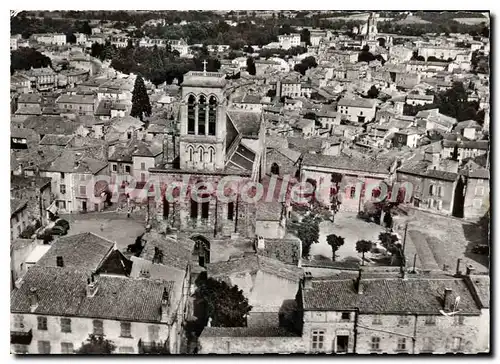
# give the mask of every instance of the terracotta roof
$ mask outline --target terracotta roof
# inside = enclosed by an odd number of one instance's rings
[[[244,137],[254,137],[258,136],[260,131],[261,125],[261,114],[257,112],[247,111],[241,111],[231,110],[226,112],[227,114],[240,134]]]
[[[480,169],[470,170],[468,172],[468,176],[469,178],[488,179],[490,178],[490,171],[484,168],[478,168]]]
[[[280,327],[265,327],[205,327],[202,332],[200,337],[294,337],[299,336]]]
[[[258,254],[253,254],[223,262],[219,262],[207,264],[207,271],[208,277],[218,278],[223,277],[228,277],[233,274],[246,273],[254,274],[261,271],[289,280],[298,282],[302,275],[302,270],[299,268],[289,264],[286,264],[276,259],[269,258]]]
[[[10,203],[10,208],[11,216],[13,215],[17,212],[22,209],[27,205],[27,201],[25,200],[18,199],[14,198],[11,198]]]
[[[297,265],[301,257],[301,243],[300,239],[296,238],[273,239],[265,238],[265,249],[262,250],[258,250],[257,254],[265,256],[271,258],[276,259],[284,263],[289,264]]]
[[[409,278],[405,280],[400,278],[384,279],[371,279],[361,280],[362,294],[356,292],[353,280],[312,280],[312,288],[303,290],[304,304],[304,310],[322,310],[335,311],[359,309],[359,313],[373,313],[377,314],[390,313],[411,313],[439,315],[443,307],[442,301],[445,288],[452,289],[453,298],[460,296],[460,307],[461,313],[479,315],[480,311],[473,297],[464,280],[452,278],[447,279],[419,278]]]
[[[11,313],[30,313],[30,289],[35,287],[38,298],[38,305],[32,313],[37,314],[57,316],[70,316],[141,322],[161,322],[161,301],[165,288],[169,294],[173,287],[173,282],[145,279],[136,279],[106,276],[97,276],[98,289],[94,297],[87,297],[86,293],[88,274],[77,270],[57,267],[42,267],[36,266],[29,269],[23,279],[21,287],[11,292]]]
[[[80,125],[69,119],[59,116],[54,116],[44,115],[42,116],[31,116],[27,118],[24,122],[24,127],[35,131],[39,134],[54,134],[73,135]]]
[[[372,99],[356,98],[343,98],[338,101],[338,106],[356,107],[365,108],[372,108],[376,106],[376,101]]]
[[[392,166],[393,162],[392,160],[384,159],[362,158],[351,157],[342,155],[336,156],[332,156],[317,154],[308,154],[303,155],[302,166],[312,166],[356,171],[378,173],[385,174],[389,174],[390,167]]]
[[[456,180],[459,174],[440,170],[428,169],[431,164],[430,162],[424,161],[417,161],[417,162],[404,165],[396,171],[399,173],[409,174],[427,177],[429,178],[443,180],[452,182]]]
[[[189,263],[192,261],[193,252],[195,247],[195,242],[190,239],[182,239],[176,240],[172,238],[163,236],[153,231],[143,235],[142,240],[145,244],[140,256],[140,258],[151,261],[152,262],[155,255],[155,248],[160,249],[163,253],[163,257],[161,263],[157,263],[167,266],[170,266],[184,271]]]
[[[490,308],[490,277],[486,275],[470,275],[470,281],[476,293],[479,302],[482,308]]]
[[[40,170],[45,171],[49,171],[71,173],[87,173],[95,174],[104,169],[108,163],[103,161],[88,157],[77,151],[71,150],[64,150],[62,154],[54,160],[44,165],[40,166]]]
[[[57,266],[56,257],[61,256],[63,260],[64,267],[76,269],[83,271],[93,271],[97,270],[106,257],[110,254],[114,247],[114,243],[108,240],[91,233],[82,233],[80,234],[67,236],[60,238],[54,242],[49,250],[37,263],[38,266],[53,267]]]
[[[63,147],[68,145],[73,138],[73,136],[71,135],[62,135],[50,134],[46,134],[40,141],[40,145],[46,145],[63,146]]]

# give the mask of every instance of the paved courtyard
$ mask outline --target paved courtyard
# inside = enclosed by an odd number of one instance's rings
[[[91,232],[110,240],[116,242],[117,246],[120,251],[126,250],[127,245],[135,242],[136,237],[144,232],[144,216],[140,215],[132,215],[128,219],[125,213],[103,212],[101,213],[94,213],[66,215],[60,216],[69,221],[70,225],[68,236],[86,232]]]
[[[336,254],[337,256],[336,261],[341,261],[349,257],[360,258],[361,254],[356,251],[355,247],[358,240],[370,240],[374,242],[378,241],[379,233],[385,231],[383,227],[374,223],[370,223],[356,217],[356,213],[344,212],[339,212],[335,217],[335,222],[327,221],[320,222],[320,234],[319,243],[311,245],[311,256],[318,255],[332,259],[332,253],[331,248],[326,241],[326,237],[330,234],[334,234],[339,235],[345,239],[344,245],[340,247]],[[364,257],[369,257],[371,253],[366,253]]]

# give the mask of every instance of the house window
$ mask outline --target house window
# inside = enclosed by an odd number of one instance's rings
[[[60,192],[61,194],[65,194],[66,192],[66,185],[62,184],[60,186]]]
[[[457,351],[461,349],[461,345],[462,339],[459,337],[453,337],[453,340],[452,349]]]
[[[427,316],[425,320],[425,325],[436,325],[436,321],[435,316]]]
[[[130,166],[125,166],[125,171],[126,173],[130,173],[131,169]]]
[[[353,198],[354,198],[356,193],[356,189],[355,187],[351,187],[350,192],[350,197]]]
[[[422,350],[425,351],[432,352],[433,350],[433,339],[429,337],[425,337],[423,341],[423,346]]]
[[[71,319],[67,318],[61,318],[61,332],[66,333],[71,333]]]
[[[474,199],[473,202],[473,207],[476,208],[480,208],[482,205],[482,200],[480,199]]]
[[[234,218],[234,202],[229,202],[228,205],[227,219],[232,221]]]
[[[37,319],[38,327],[37,325],[39,331],[40,330],[46,331],[47,329],[47,318],[42,316],[38,316]]]
[[[454,316],[454,325],[459,326],[465,325],[464,324],[465,317],[460,315],[456,315],[458,316]]]
[[[143,161],[141,164],[141,170],[145,170],[145,164]]]
[[[66,209],[66,202],[64,201],[57,201],[58,208],[63,209],[63,210]]]
[[[350,313],[348,312],[343,312],[341,315],[341,320],[344,321],[349,321],[350,319]]]
[[[79,186],[79,189],[80,195],[86,195],[86,186]]]
[[[132,337],[131,334],[131,323],[126,322],[122,322],[121,324],[120,322],[121,332],[120,336],[123,337]]]
[[[326,333],[322,330],[313,330],[312,333],[312,349],[323,349],[324,345],[324,333]]]
[[[27,345],[19,344],[14,344],[14,352],[17,354],[28,354],[28,347]]]
[[[103,330],[103,321],[101,320],[93,320],[93,331],[94,335],[104,335]]]
[[[482,187],[476,187],[475,191],[475,195],[478,196],[483,196],[484,192],[484,188]]]
[[[38,341],[38,350],[39,354],[50,354],[51,349],[49,341]]]
[[[430,185],[429,188],[429,195],[432,196],[433,196],[434,190],[434,185]]]
[[[373,319],[372,324],[377,325],[381,325],[382,323],[381,319],[379,315],[375,315],[374,317],[373,315]]]
[[[20,315],[15,315],[14,318],[14,327],[17,329],[23,329],[24,327],[24,316]]]
[[[438,186],[437,189],[437,195],[441,197],[443,196],[442,190],[442,186]]]
[[[397,350],[398,350],[402,351],[407,350],[406,345],[406,338],[398,338],[397,345]]]
[[[380,350],[380,338],[375,336],[371,338],[371,350]]]
[[[118,165],[114,164],[112,166],[112,171],[115,172],[117,171],[117,166]]]
[[[62,342],[61,345],[61,353],[64,354],[73,354],[74,352],[74,348],[73,343],[67,342]]]
[[[400,316],[398,322],[399,325],[401,325],[405,326],[409,325],[409,318],[406,316]]]

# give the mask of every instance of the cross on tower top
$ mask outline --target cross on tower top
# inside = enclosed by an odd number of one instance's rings
[[[206,66],[208,62],[205,60],[202,62],[204,66],[204,68],[203,72],[206,73]]]

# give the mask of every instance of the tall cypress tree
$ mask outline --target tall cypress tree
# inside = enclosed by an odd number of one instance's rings
[[[143,78],[141,76],[137,76],[135,83],[133,92],[132,97],[132,102],[131,117],[138,117],[142,121],[144,115],[149,116],[151,115],[151,110],[152,110],[148,94],[147,93]]]

